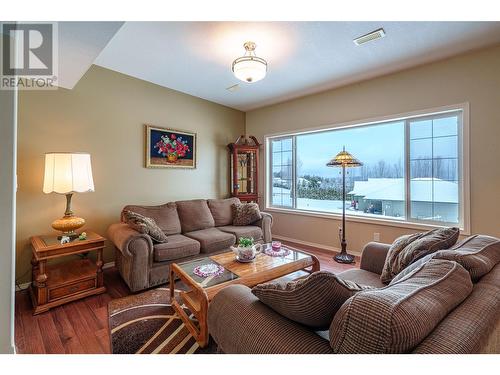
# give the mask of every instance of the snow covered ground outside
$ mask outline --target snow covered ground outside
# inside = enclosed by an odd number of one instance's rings
[[[297,198],[297,209],[302,210],[324,212],[342,214],[342,200],[324,200],[304,198]],[[277,206],[288,207],[292,207],[292,200],[290,196],[290,190],[283,188],[273,187],[273,195],[272,204]],[[402,217],[397,217],[366,213],[362,211],[357,211],[351,208],[351,202],[346,200],[346,214],[349,215],[367,217],[380,217],[402,220]]]

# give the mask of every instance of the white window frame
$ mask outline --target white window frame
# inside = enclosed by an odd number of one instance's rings
[[[266,211],[304,216],[318,217],[339,220],[342,216],[341,214],[284,207],[276,207],[271,205],[272,182],[271,147],[270,142],[274,139],[331,130],[337,130],[400,121],[405,121],[405,130],[407,126],[407,120],[411,118],[432,116],[454,112],[461,111],[463,115],[458,117],[461,122],[458,131],[459,153],[458,157],[459,167],[459,198],[460,224],[454,224],[460,227],[462,235],[470,235],[470,183],[469,150],[470,146],[469,115],[469,102],[444,106],[380,117],[335,124],[330,124],[317,127],[300,129],[296,131],[267,134],[264,137],[265,170],[264,177],[265,192],[264,197],[264,204]],[[419,220],[412,220],[410,216],[403,220],[380,217],[380,218],[358,216],[346,214],[346,220],[348,221],[391,226],[403,228],[418,229],[431,229],[447,225],[434,222],[426,222]],[[409,145],[405,143],[405,159],[409,164]],[[406,201],[409,205],[409,187],[406,187]],[[405,165],[405,181],[407,181],[406,173],[409,173],[408,165]],[[292,151],[296,158],[296,148],[294,143]],[[294,175],[296,172],[296,163],[294,163]],[[409,137],[405,136],[405,142],[408,142]]]

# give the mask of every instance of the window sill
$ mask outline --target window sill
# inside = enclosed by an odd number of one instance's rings
[[[430,230],[443,227],[443,226],[435,224],[418,223],[405,221],[401,221],[383,218],[363,217],[348,215],[346,213],[346,221],[351,222],[356,222],[375,225],[389,226],[399,228],[423,230]],[[278,213],[312,217],[334,220],[342,220],[342,215],[333,213],[320,212],[271,207],[266,207],[265,211]],[[460,227],[460,231],[461,235],[470,235],[470,231]]]

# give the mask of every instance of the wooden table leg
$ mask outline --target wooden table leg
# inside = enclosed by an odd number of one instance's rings
[[[199,328],[196,326],[176,299],[172,297],[174,293],[174,287],[176,271],[176,265],[174,264],[170,271],[170,284],[171,303],[174,310],[181,319],[190,333],[196,340],[199,346],[202,348],[207,347],[209,339],[207,319],[208,307],[208,297],[203,288],[195,284],[192,284],[190,279],[183,276],[182,271],[177,274],[182,281],[192,289],[189,293],[195,293],[188,299],[184,298],[184,295],[188,293],[187,291],[182,291],[179,296],[180,298],[198,321]],[[199,303],[199,310],[189,301],[195,298],[195,303]]]
[[[313,262],[312,268],[312,272],[315,272],[320,271],[320,264],[319,260],[315,255],[311,254],[310,254],[312,258]]]
[[[36,262],[35,271],[32,272],[35,278],[32,282],[31,291],[30,291],[32,299],[34,310],[33,314],[38,314],[49,310],[49,307],[44,306],[48,301],[48,289],[46,284],[48,277],[46,273],[46,260],[40,260],[42,261]]]
[[[97,269],[97,286],[98,288],[103,286],[104,285],[103,278],[103,269],[102,271],[103,263],[103,249],[99,249],[97,252],[97,259],[96,263]]]
[[[315,272],[320,271],[320,264],[319,260],[315,255],[305,251],[302,251],[303,253],[308,255],[311,257],[312,261],[312,265],[308,266],[302,270],[308,273],[312,273]]]
[[[172,271],[172,267],[170,267],[169,283],[170,291],[170,295],[171,301],[173,301],[175,297],[175,275],[173,269]]]
[[[32,256],[31,262],[32,268],[32,283],[33,285],[36,281],[36,279],[39,269],[39,261],[34,257],[36,256]]]
[[[198,342],[201,348],[205,348],[208,344],[209,339],[208,326],[207,322],[208,318],[208,300],[202,297],[201,302],[201,306],[199,314],[197,317],[199,324],[200,328],[199,333],[200,331]]]

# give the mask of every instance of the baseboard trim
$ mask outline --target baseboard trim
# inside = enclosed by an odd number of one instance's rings
[[[15,292],[22,291],[28,289],[31,284],[31,282],[27,282],[22,284],[16,285]],[[103,268],[103,270],[115,267],[115,262],[114,261],[110,262],[104,263]]]
[[[21,291],[28,289],[31,284],[31,282],[25,282],[27,283],[20,284],[16,284],[15,290],[16,292]]]
[[[301,245],[309,246],[319,248],[317,249],[323,250],[329,253],[336,252],[336,253],[340,252],[340,249],[335,247],[317,243],[305,241],[289,237],[278,235],[274,235],[273,233],[273,239],[290,242]],[[353,251],[349,251],[349,255],[350,254],[357,256],[361,256],[361,252]]]
[[[1,348],[0,349],[0,354],[16,354],[16,348],[10,344],[8,344]]]
[[[115,261],[111,261],[111,262],[104,263],[103,268],[103,269],[107,269],[115,267]]]

